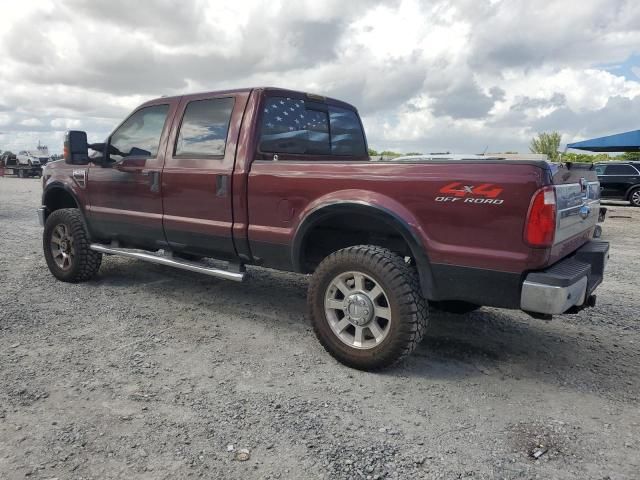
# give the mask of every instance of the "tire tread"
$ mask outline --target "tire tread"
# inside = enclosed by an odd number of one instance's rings
[[[77,208],[67,208],[57,210],[51,213],[47,219],[43,236],[43,247],[46,252],[50,252],[48,242],[48,225],[64,223],[70,227],[73,236],[76,253],[75,257],[77,264],[74,268],[72,268],[69,274],[59,269],[51,257],[45,253],[45,255],[49,268],[53,275],[60,280],[73,283],[88,281],[96,275],[100,267],[103,255],[90,249],[91,242],[80,212]]]
[[[339,250],[325,258],[316,269],[309,286],[308,303],[314,331],[325,350],[339,361],[349,366],[363,370],[377,370],[388,367],[404,359],[414,351],[424,336],[428,322],[428,305],[422,295],[416,270],[401,257],[388,249],[372,245],[359,245]],[[320,322],[327,322],[323,311],[318,313],[316,304],[324,294],[322,290],[322,279],[339,264],[354,263],[361,263],[378,272],[387,285],[388,295],[396,295],[400,314],[396,320],[400,322],[398,334],[381,354],[370,358],[349,357],[342,352],[336,350],[320,331]]]

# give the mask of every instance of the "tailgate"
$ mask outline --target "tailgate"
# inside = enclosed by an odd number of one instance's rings
[[[552,176],[551,180],[555,188],[557,209],[556,226],[556,232],[554,246],[560,246],[565,255],[578,248],[590,238],[598,220],[600,200],[600,185],[598,181],[596,172],[592,164],[577,164],[553,164],[551,168]]]

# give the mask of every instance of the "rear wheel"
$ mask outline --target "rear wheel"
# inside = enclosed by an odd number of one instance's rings
[[[91,279],[99,270],[103,255],[90,249],[90,240],[80,213],[78,209],[60,209],[51,213],[47,219],[43,234],[43,247],[46,261],[50,271],[58,279],[67,282],[81,282]]]
[[[426,330],[428,315],[427,304],[422,296],[416,271],[399,256],[387,249],[375,246],[364,245],[343,249],[328,256],[317,268],[310,282],[308,300],[312,324],[319,341],[331,355],[345,365],[362,370],[375,370],[389,366],[410,354],[421,340]]]
[[[638,207],[640,207],[640,188],[636,188],[630,192],[629,199],[631,205]]]

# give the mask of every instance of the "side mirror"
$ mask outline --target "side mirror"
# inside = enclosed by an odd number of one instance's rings
[[[70,130],[65,134],[64,147],[64,155],[65,163],[69,164],[80,165],[88,164],[89,160],[88,155],[87,134],[83,131]]]

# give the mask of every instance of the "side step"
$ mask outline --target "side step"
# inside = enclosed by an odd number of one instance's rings
[[[90,249],[105,254],[119,255],[149,262],[168,266],[221,278],[238,282],[242,282],[246,276],[244,271],[237,272],[211,267],[198,262],[179,259],[174,257],[148,252],[142,250],[112,247],[94,243],[90,245]]]

